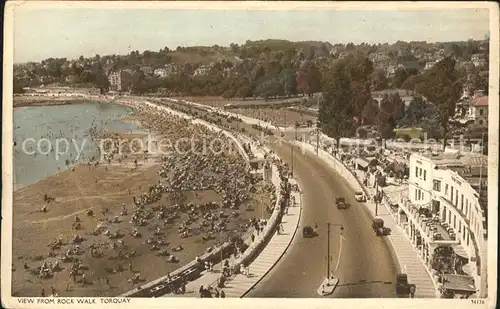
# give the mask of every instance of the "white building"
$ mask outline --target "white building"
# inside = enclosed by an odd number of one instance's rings
[[[428,70],[433,67],[436,63],[435,61],[430,61],[426,63],[424,69],[424,70]]]
[[[195,70],[193,76],[201,76],[206,75],[210,72],[211,68],[211,66],[207,65],[203,65],[199,67]]]
[[[438,272],[433,268],[440,247],[452,247],[455,255],[451,269],[446,269],[448,274],[460,275],[473,278],[477,297],[483,297],[487,296],[487,252],[487,160],[485,156],[475,155],[462,156],[441,154],[437,155],[427,154],[411,154],[410,159],[410,170],[408,200],[403,203],[399,217],[400,224],[404,226],[412,241],[418,248],[422,258],[435,277],[439,277]]]
[[[474,121],[475,124],[488,126],[488,96],[485,96],[480,93],[476,94],[470,105],[467,113],[469,118]]]
[[[485,59],[483,54],[474,54],[473,56],[472,54],[471,60],[475,67],[480,67],[484,65],[485,65]]]
[[[153,74],[153,69],[150,67],[148,66],[144,66],[139,69],[143,72],[145,73],[143,74]]]
[[[168,73],[166,69],[164,68],[159,68],[154,70],[154,75],[158,76],[159,77],[164,77],[168,76]]]

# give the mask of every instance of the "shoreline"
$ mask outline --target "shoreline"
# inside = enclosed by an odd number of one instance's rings
[[[133,115],[137,110],[137,106],[123,102],[119,102],[118,100],[113,101],[109,98],[103,98],[100,100],[94,100],[91,98],[83,98],[76,100],[63,100],[52,102],[51,97],[45,96],[46,101],[39,101],[44,104],[39,105],[13,106],[13,108],[30,107],[56,106],[61,105],[88,104],[96,104],[106,102],[134,109],[133,111],[122,116],[119,120],[124,123],[131,123],[138,126],[138,130],[131,132],[126,130],[112,131],[105,131],[98,134],[97,139],[98,144],[103,134],[116,133],[121,135],[134,134],[144,135],[145,133],[140,131],[146,129],[143,123]],[[66,168],[61,168],[35,182],[27,184],[19,184],[13,183],[13,193],[26,188],[37,184],[44,180],[69,170],[77,168],[86,164],[85,162],[86,158],[83,158],[70,164]],[[155,135],[157,133],[150,132]]]
[[[135,155],[124,157],[125,153],[118,156],[110,154],[111,163],[100,159],[100,164],[79,162],[33,184],[18,187],[14,192],[13,225],[13,293],[20,296],[37,295],[41,286],[47,291],[51,285],[66,296],[92,297],[97,293],[108,297],[125,292],[136,286],[128,281],[137,269],[145,280],[155,279],[159,273],[169,273],[206,252],[207,248],[213,248],[221,241],[231,235],[244,235],[248,227],[248,220],[257,218],[261,214],[267,218],[266,205],[272,201],[272,188],[263,180],[253,183],[250,189],[241,183],[228,181],[234,173],[242,175],[243,165],[239,156],[230,155],[209,159],[211,165],[204,165],[205,158],[190,167],[180,167],[179,162],[190,162],[184,157],[165,163],[156,156],[139,157]],[[65,252],[65,248],[72,247],[70,236],[75,234],[85,235],[86,244],[96,244],[101,255],[109,258],[99,260],[83,251],[77,254],[91,271],[87,274],[93,285],[88,287],[80,282],[71,280],[67,268],[71,264],[65,264],[57,277],[69,279],[41,278],[36,272],[43,261],[53,262]],[[148,110],[140,110],[140,102],[124,98],[113,103],[132,108],[134,112],[122,115],[122,121],[139,123],[152,134],[164,135],[175,134],[202,134],[205,130],[198,126],[189,126],[188,132],[182,133],[185,121],[156,114],[148,115]],[[130,211],[136,198],[141,199],[164,186],[175,185],[175,178],[186,178],[188,185],[181,195],[168,190],[161,194],[158,201],[152,201],[147,208],[157,212],[144,227],[136,226],[125,216],[119,215],[124,204]],[[152,239],[154,226],[160,228],[165,238],[173,246],[182,244],[183,249],[175,254],[180,264],[168,262],[163,255],[164,249],[156,251],[145,243],[145,239]],[[224,212],[227,228],[214,234],[209,231],[218,225],[203,224],[203,215],[193,217],[186,209],[175,210],[178,205],[197,205],[202,212],[212,213],[216,224],[220,212]],[[170,219],[180,223],[190,218],[196,221],[192,236],[184,240],[173,223],[166,224],[157,218],[162,205],[171,205],[164,210]],[[104,223],[111,233],[121,231],[126,244],[121,253],[116,248],[117,243],[104,234],[95,232]],[[60,237],[64,237],[61,251],[48,250],[47,244],[52,244]],[[245,196],[237,208],[229,210],[233,196]],[[205,186],[210,182],[206,175],[216,170],[220,175],[214,178],[215,186]],[[76,233],[72,219],[79,216],[82,228]],[[132,229],[139,229],[144,238],[131,236]],[[106,277],[110,278],[112,289],[103,282]],[[249,190],[254,193],[239,195],[240,190]],[[106,131],[102,133],[113,136],[119,131]],[[178,212],[180,218],[172,217],[171,211]],[[206,205],[215,205],[217,210],[209,210]],[[37,206],[47,206],[47,211],[40,210]],[[140,209],[134,208],[134,214],[140,215]],[[184,176],[184,169],[194,176]],[[65,283],[70,284],[70,289],[65,291]],[[236,211],[239,215],[234,217],[229,214]],[[94,215],[84,215],[93,209]],[[130,257],[120,258],[122,252]],[[139,163],[134,168],[134,157]],[[199,186],[196,179],[203,179]],[[209,233],[209,240],[202,240]],[[116,216],[123,218],[114,222]],[[131,134],[127,131],[120,134]]]
[[[91,103],[99,103],[105,101],[109,101],[113,99],[104,96],[84,95],[74,96],[53,96],[47,95],[43,96],[39,95],[35,96],[23,95],[13,97],[12,108],[31,107],[51,106],[64,105],[80,104]]]

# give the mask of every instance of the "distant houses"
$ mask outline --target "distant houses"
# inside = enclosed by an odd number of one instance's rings
[[[464,93],[459,101],[456,105],[455,116],[456,121],[465,124],[473,123],[477,125],[486,126],[488,125],[488,116],[489,104],[488,96],[484,95],[484,91],[480,90],[475,91],[474,95],[471,97],[467,89],[465,88]]]
[[[108,73],[108,77],[110,84],[110,88],[111,90],[122,91],[129,91],[132,84],[132,70],[128,69],[125,70],[111,71]]]
[[[196,69],[193,74],[193,76],[203,76],[208,75],[208,74],[212,68],[210,65],[202,65]]]
[[[416,95],[412,91],[401,89],[385,89],[387,90],[374,91],[371,93],[374,100],[378,102],[380,108],[380,105],[385,94],[391,95],[394,94],[398,94],[404,103],[406,108],[407,107],[408,107],[410,103]]]

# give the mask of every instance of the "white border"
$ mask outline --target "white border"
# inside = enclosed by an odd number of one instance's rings
[[[376,308],[395,308],[442,307],[446,306],[455,308],[484,307],[493,308],[496,304],[497,245],[498,189],[498,144],[499,96],[493,95],[499,93],[499,8],[497,3],[491,2],[340,2],[258,2],[254,1],[236,2],[218,2],[214,1],[198,2],[148,2],[144,1],[128,2],[109,1],[105,2],[84,1],[80,2],[68,1],[8,1],[5,7],[4,38],[3,120],[2,143],[3,141],[2,162],[3,171],[2,176],[2,214],[1,297],[3,306],[10,308],[47,308],[60,307],[64,305],[30,305],[19,303],[17,299],[10,296],[11,287],[12,233],[12,201],[13,183],[12,150],[13,126],[12,121],[13,31],[14,8],[21,6],[33,9],[41,8],[45,9],[92,8],[106,9],[121,8],[158,8],[204,10],[224,9],[229,10],[379,10],[401,10],[444,9],[448,10],[470,8],[490,9],[490,57],[489,80],[489,142],[488,165],[488,229],[488,293],[489,297],[484,305],[473,304],[472,300],[426,299],[370,299],[289,299],[283,298],[265,299],[223,299],[169,298],[143,299],[131,299],[128,304],[120,304],[102,305],[99,298],[94,298],[99,309],[104,306],[126,308],[166,308],[164,307],[189,308],[196,306],[203,306],[207,308],[236,307],[257,306],[261,308],[328,308],[333,307]],[[75,305],[71,307],[87,307],[88,305]]]

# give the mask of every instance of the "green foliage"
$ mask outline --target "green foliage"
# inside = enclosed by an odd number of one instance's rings
[[[448,133],[452,130],[450,119],[454,116],[455,112],[456,103],[459,99],[462,93],[462,85],[464,81],[460,77],[455,67],[455,60],[450,57],[446,57],[429,70],[420,76],[415,86],[417,92],[421,94],[434,104],[436,108],[435,112],[442,132],[443,138],[446,140]]]
[[[405,81],[408,79],[409,75],[408,71],[405,68],[401,67],[400,66],[395,72],[392,83],[395,88],[401,88]]]
[[[343,61],[336,61],[333,65],[330,72],[324,82],[324,96],[322,101],[320,102],[318,118],[318,124],[322,131],[330,137],[334,137],[338,140],[342,137],[348,137],[353,135],[355,131],[354,112],[354,106],[353,102],[355,99],[349,75],[346,69],[348,63]]]
[[[391,95],[385,94],[380,104],[380,107],[377,119],[377,125],[382,138],[390,138],[394,136],[394,130],[398,121],[404,117],[405,113],[405,108],[404,103],[399,96],[400,95],[396,93]]]
[[[389,88],[389,82],[384,71],[382,70],[376,70],[372,75],[372,88],[375,92],[376,91],[387,89]]]
[[[307,60],[301,65],[299,70],[297,74],[297,89],[303,93],[312,96],[312,94],[321,90],[321,75],[320,71],[313,61]]]

